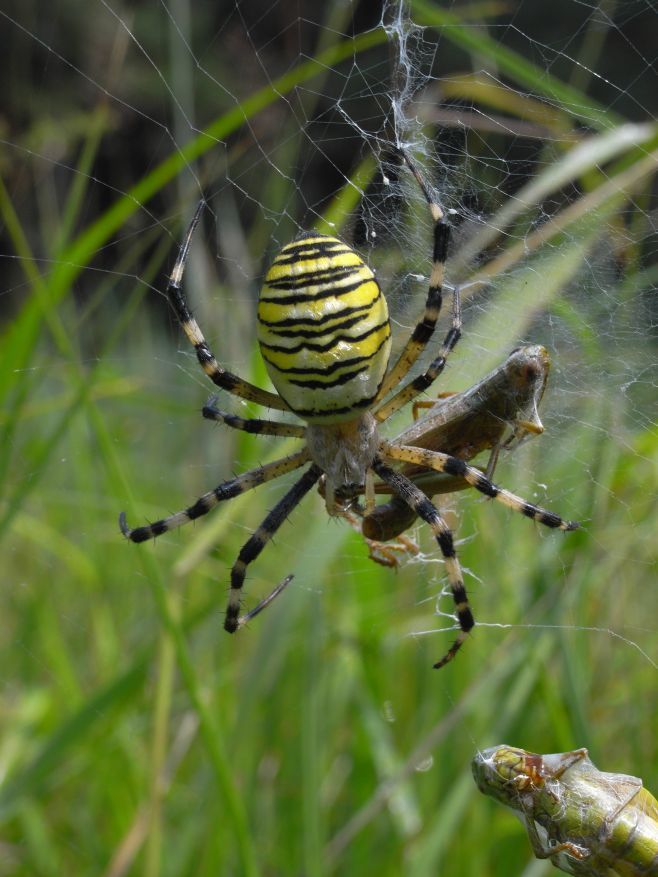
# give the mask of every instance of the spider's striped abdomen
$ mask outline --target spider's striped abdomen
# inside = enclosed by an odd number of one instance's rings
[[[387,304],[372,271],[350,247],[334,237],[309,232],[284,247],[276,257],[265,278],[258,305],[258,337],[262,354],[272,381],[279,394],[294,412],[308,421],[324,423],[350,419],[369,407],[376,395],[387,367],[390,350],[390,328]]]

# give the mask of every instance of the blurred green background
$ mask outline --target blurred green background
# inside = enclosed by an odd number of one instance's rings
[[[475,750],[504,742],[542,753],[587,746],[598,768],[638,775],[658,793],[656,520],[655,339],[656,79],[649,62],[657,15],[651,3],[416,2],[409,12],[423,32],[375,4],[231,3],[9,3],[1,12],[3,82],[0,212],[3,257],[0,450],[2,569],[0,643],[0,875],[392,875],[464,877],[549,874],[552,865],[535,861],[517,820],[477,793],[469,772]],[[247,607],[290,571],[296,578],[281,598],[235,638],[221,630],[230,568],[239,548],[286,488],[272,482],[153,544],[134,546],[120,538],[116,516],[124,508],[133,526],[175,511],[226,478],[287,452],[292,444],[230,432],[200,419],[210,391],[162,294],[181,234],[202,191],[210,204],[186,274],[186,292],[220,362],[252,381],[267,385],[253,335],[258,282],[274,251],[301,228],[333,226],[377,268],[403,338],[423,305],[430,260],[430,225],[414,182],[385,163],[379,146],[396,134],[409,143],[456,225],[448,280],[465,281],[465,333],[437,390],[463,390],[525,341],[546,344],[555,363],[541,413],[547,432],[500,462],[497,482],[584,525],[577,534],[553,534],[469,492],[441,500],[456,535],[478,626],[455,662],[438,673],[430,668],[452,641],[451,598],[437,599],[444,583],[435,545],[421,526],[409,532],[423,552],[394,571],[373,564],[361,539],[341,520],[328,520],[320,496],[311,494],[248,573]],[[257,410],[223,395],[220,406],[251,415]]]

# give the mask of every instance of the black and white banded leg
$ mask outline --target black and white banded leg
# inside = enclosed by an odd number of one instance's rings
[[[555,513],[530,503],[507,490],[492,483],[481,470],[445,453],[382,441],[381,453],[386,459],[415,464],[440,472],[461,478],[468,484],[488,497],[496,500],[509,508],[550,528],[571,531],[580,527],[578,522],[565,520]]]
[[[240,618],[240,606],[242,590],[248,565],[257,558],[280,526],[322,475],[322,470],[313,463],[309,468],[269,513],[256,531],[243,546],[231,571],[231,584],[224,626],[225,630],[230,633],[234,632],[273,600],[289,582],[291,577],[287,577],[279,586],[253,610]]]
[[[461,300],[459,287],[455,287],[453,293],[453,313],[451,326],[446,334],[439,354],[430,364],[426,371],[412,380],[398,391],[389,401],[384,404],[375,412],[375,416],[378,421],[383,422],[426,389],[437,379],[444,369],[448,357],[461,337]]]
[[[376,401],[381,400],[405,377],[432,337],[442,307],[442,290],[451,229],[445,218],[445,211],[433,197],[418,168],[405,150],[398,150],[417,181],[427,202],[434,225],[433,238],[432,269],[424,312],[396,362],[386,375],[378,393]]]
[[[198,324],[192,315],[182,291],[182,280],[186,262],[189,255],[191,241],[205,207],[205,201],[200,201],[181,247],[167,286],[167,296],[175,311],[185,334],[195,350],[197,358],[204,372],[219,387],[243,399],[255,402],[269,408],[288,411],[288,406],[279,396],[264,390],[223,369],[218,363],[210,349]]]
[[[436,507],[420,489],[416,487],[410,479],[388,466],[377,457],[371,466],[374,471],[417,515],[429,525],[433,532],[444,559],[448,581],[453,597],[457,619],[460,630],[453,644],[442,658],[432,666],[438,670],[453,659],[475,624],[468,600],[461,569],[454,545],[453,535]]]
[[[134,542],[139,543],[158,536],[198,518],[206,514],[221,502],[228,500],[304,465],[309,459],[309,453],[306,448],[299,452],[254,469],[227,481],[202,496],[191,506],[172,515],[148,525],[132,528],[128,526],[124,511],[119,515],[119,526],[124,536]]]
[[[216,404],[218,397],[212,396],[202,409],[202,415],[206,419],[222,423],[232,428],[254,434],[288,437],[306,438],[306,428],[299,425],[275,421],[252,418],[245,419],[217,408]]]

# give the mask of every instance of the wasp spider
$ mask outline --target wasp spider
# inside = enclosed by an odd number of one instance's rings
[[[448,454],[381,439],[378,425],[423,392],[440,374],[461,333],[459,290],[454,290],[452,323],[436,356],[423,374],[405,382],[406,377],[433,334],[441,307],[445,265],[450,237],[450,224],[412,159],[403,151],[400,155],[421,188],[433,221],[433,262],[424,311],[397,360],[390,365],[391,330],[386,300],[372,271],[352,249],[337,238],[312,232],[302,234],[280,251],[266,275],[257,309],[258,342],[276,393],[267,392],[227,371],[217,362],[187,304],[181,286],[190,244],[204,205],[200,203],[182,245],[168,285],[168,297],[205,373],[217,386],[238,397],[272,409],[295,413],[305,425],[293,425],[273,420],[244,419],[217,409],[213,398],[203,410],[204,417],[250,433],[295,437],[304,441],[300,451],[221,483],[187,508],[150,525],[130,528],[123,513],[120,517],[121,532],[133,542],[143,542],[205,515],[216,505],[286,473],[307,466],[303,474],[265,518],[260,526],[243,546],[233,566],[224,628],[232,634],[260,611],[290,582],[290,575],[250,612],[240,615],[241,594],[248,565],[257,558],[277,529],[322,476],[328,514],[343,514],[364,490],[372,508],[375,475],[431,527],[445,562],[446,575],[453,595],[459,631],[455,642],[435,667],[441,667],[453,658],[474,624],[451,531],[437,508],[413,482],[390,464],[410,463],[458,477],[481,493],[551,528],[570,530],[577,526],[494,485],[480,470]]]

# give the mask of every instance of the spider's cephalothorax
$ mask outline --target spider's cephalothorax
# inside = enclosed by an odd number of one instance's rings
[[[179,253],[167,290],[171,303],[206,375],[222,390],[275,411],[294,412],[304,424],[244,418],[217,409],[214,398],[203,409],[204,417],[250,433],[294,437],[305,440],[299,451],[225,481],[181,511],[146,526],[130,528],[122,512],[119,525],[125,537],[140,543],[206,514],[219,503],[303,466],[307,468],[242,547],[231,571],[231,586],[224,627],[232,633],[267,606],[293,578],[289,576],[249,612],[240,615],[241,594],[248,565],[257,557],[285,519],[323,475],[326,479],[325,496],[329,512],[348,511],[351,501],[367,486],[368,501],[374,501],[375,475],[418,516],[430,526],[442,554],[460,628],[455,642],[435,667],[442,666],[453,658],[474,624],[451,531],[437,508],[410,477],[390,466],[403,463],[444,474],[551,528],[574,529],[577,525],[540,508],[491,483],[484,473],[456,456],[406,443],[407,433],[393,443],[379,438],[377,426],[425,390],[438,377],[461,334],[459,291],[454,289],[452,321],[442,344],[426,371],[408,381],[406,376],[432,337],[441,307],[444,269],[451,231],[444,214],[411,158],[401,149],[399,154],[414,176],[428,204],[434,227],[432,265],[424,311],[396,361],[389,368],[390,328],[386,301],[372,272],[351,248],[336,238],[315,233],[304,234],[281,250],[266,276],[258,307],[258,335],[261,351],[277,393],[266,391],[225,370],[216,360],[186,302],[181,286],[190,244],[204,205],[200,203]]]

